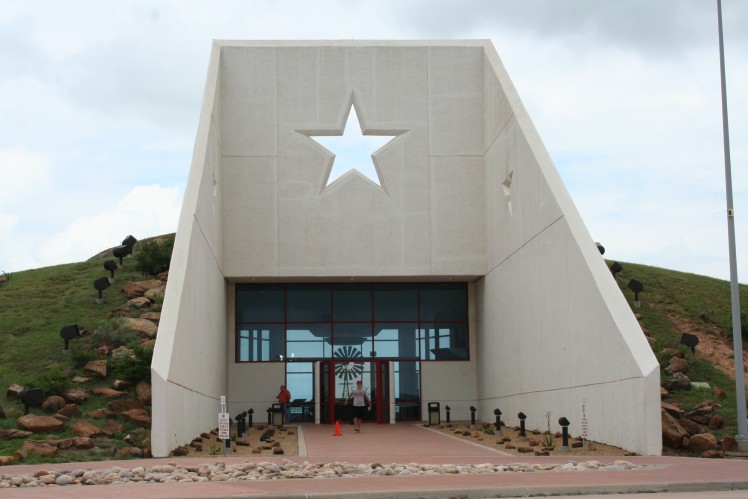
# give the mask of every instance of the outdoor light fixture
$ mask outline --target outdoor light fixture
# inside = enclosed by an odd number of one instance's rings
[[[446,405],[445,407],[446,419],[446,423],[450,424],[450,410],[451,410],[450,406]]]
[[[617,273],[621,272],[624,268],[616,261],[611,264],[609,268],[613,276],[615,277]]]
[[[634,293],[634,307],[638,308],[640,306],[639,297],[639,293],[644,290],[644,286],[639,280],[631,279],[627,287]]]
[[[254,410],[251,408],[246,411],[246,412],[248,420],[248,428],[251,428],[253,425],[253,416]]]
[[[470,406],[471,416],[471,429],[473,429],[475,427],[476,423],[475,413],[477,409],[473,406]]]
[[[68,341],[80,337],[80,331],[78,325],[69,325],[63,327],[60,331],[60,335],[64,341],[64,350],[68,352],[69,345]]]
[[[689,333],[683,333],[680,342],[680,344],[684,345],[690,348],[692,352],[692,355],[695,355],[695,348],[699,343],[699,339],[696,335]]]
[[[603,255],[605,252],[605,248],[598,242],[596,242],[597,249],[598,249],[601,255]]]
[[[527,416],[522,412],[518,412],[518,417],[520,421],[520,429],[519,440],[528,440],[525,430],[525,420]]]
[[[570,424],[569,420],[565,417],[561,417],[558,422],[562,427],[562,445],[560,449],[562,451],[570,451],[569,442],[568,427]]]
[[[111,274],[110,281],[114,282],[114,273],[118,268],[118,267],[115,261],[111,260],[106,260],[103,265],[105,270],[110,271]]]
[[[496,430],[500,435],[501,429],[501,417],[502,413],[497,407],[493,412],[496,417],[495,428],[496,426]]]
[[[25,410],[24,414],[28,415],[30,406],[41,406],[44,401],[44,394],[42,389],[28,389],[21,391],[20,396],[21,401],[25,404]]]
[[[98,294],[97,303],[102,303],[103,301],[102,293],[104,289],[108,288],[110,285],[109,279],[105,276],[94,281],[94,288],[98,290]]]
[[[242,438],[245,432],[245,421],[244,417],[246,414],[246,412],[238,414],[239,415],[235,416],[235,420],[237,421],[237,438]]]
[[[137,241],[137,240],[134,236],[130,235],[128,235],[124,240],[123,238],[122,245],[128,246],[132,249]]]
[[[119,260],[120,265],[124,264],[122,259],[128,255],[132,254],[132,247],[127,245],[121,245],[113,248],[113,256],[120,259]]]

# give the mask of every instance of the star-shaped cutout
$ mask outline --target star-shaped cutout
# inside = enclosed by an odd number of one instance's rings
[[[352,102],[349,108],[345,127],[342,134],[333,132],[329,135],[305,132],[304,133],[317,142],[332,155],[332,163],[328,167],[324,187],[325,189],[337,181],[358,174],[372,182],[378,187],[383,188],[382,176],[377,163],[376,156],[379,151],[398,136],[402,132],[371,135],[366,135],[364,126],[356,111],[356,105]]]

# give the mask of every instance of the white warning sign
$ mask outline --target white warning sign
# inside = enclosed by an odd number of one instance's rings
[[[218,419],[219,439],[225,440],[230,438],[230,419],[229,414],[224,412],[218,414]]]

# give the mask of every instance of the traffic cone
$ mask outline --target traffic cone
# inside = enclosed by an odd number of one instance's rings
[[[339,421],[336,421],[335,426],[335,431],[333,435],[334,436],[342,436],[340,425]]]

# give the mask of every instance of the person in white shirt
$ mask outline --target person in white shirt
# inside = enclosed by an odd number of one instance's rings
[[[368,405],[371,409],[371,403],[365,389],[363,389],[361,380],[357,380],[355,389],[351,391],[345,405],[347,406],[349,401],[353,400],[354,416],[355,432],[360,432],[361,422],[365,415],[365,407]]]

